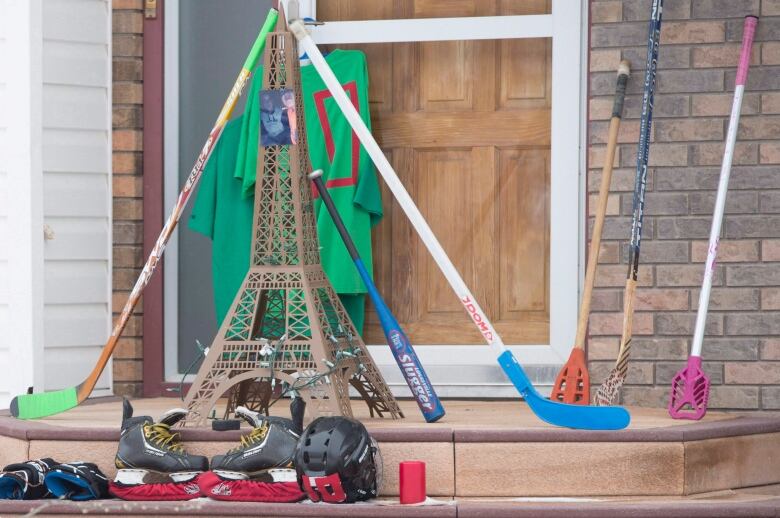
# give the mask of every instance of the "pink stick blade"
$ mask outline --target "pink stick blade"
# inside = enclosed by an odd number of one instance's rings
[[[741,52],[736,77],[736,85],[745,85],[746,83],[754,38],[758,21],[758,18],[754,16],[746,16],[744,24]]]
[[[684,419],[699,420],[706,415],[709,392],[710,381],[708,377],[701,369],[701,357],[691,355],[685,368],[678,372],[673,380],[668,410],[671,417],[677,419]]]

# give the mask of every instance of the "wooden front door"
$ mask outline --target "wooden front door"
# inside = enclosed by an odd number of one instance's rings
[[[550,165],[551,43],[549,38],[490,41],[456,41],[458,34],[452,34],[454,41],[349,46],[365,51],[368,60],[373,133],[458,270],[507,344],[547,344],[550,336],[549,256],[550,246]],[[389,191],[383,187],[385,217],[374,233],[374,270],[377,286],[415,345],[483,344],[483,340]],[[318,4],[319,20],[348,20],[474,16],[550,13],[548,0],[408,0],[397,2],[382,0],[330,0]],[[386,342],[372,308],[368,308],[365,335],[368,344]]]

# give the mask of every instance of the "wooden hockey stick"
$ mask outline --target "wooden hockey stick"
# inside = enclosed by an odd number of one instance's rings
[[[264,49],[266,38],[275,25],[278,17],[278,10],[271,9],[233,86],[179,196],[176,204],[164,226],[129,296],[96,364],[86,379],[76,386],[56,391],[35,393],[16,396],[11,402],[10,409],[13,416],[22,419],[31,419],[44,417],[62,412],[76,406],[88,398],[107,364],[118,342],[119,338],[154,271],[193,191],[199,180],[213,150]]]
[[[623,328],[618,355],[615,365],[596,393],[593,403],[597,405],[611,405],[615,401],[626,378],[632,338],[633,306],[638,272],[645,193],[646,189],[652,117],[662,13],[663,0],[653,0],[650,19],[643,98],[633,200],[633,215],[627,279],[624,294]]]
[[[609,129],[606,154],[602,171],[602,176],[587,266],[574,346],[567,362],[562,368],[557,377],[551,393],[550,399],[565,403],[587,405],[590,398],[590,378],[584,352],[584,348],[590,310],[591,299],[599,253],[603,225],[605,218],[617,140],[622,114],[627,81],[630,73],[630,63],[626,60],[622,60],[618,68],[617,83]]]

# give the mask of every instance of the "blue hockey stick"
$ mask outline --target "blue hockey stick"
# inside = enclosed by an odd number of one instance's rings
[[[394,357],[426,421],[430,423],[438,420],[444,415],[445,411],[428,378],[408,338],[382,298],[367,271],[351,238],[348,233],[328,191],[322,180],[322,170],[317,170],[309,175],[320,195],[354,263],[356,268],[366,287],[374,305],[385,335]]]

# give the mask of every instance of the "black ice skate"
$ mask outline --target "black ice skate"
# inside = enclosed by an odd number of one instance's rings
[[[299,436],[294,430],[293,421],[282,417],[268,417],[239,406],[234,413],[249,423],[253,428],[249,434],[242,436],[240,445],[221,455],[214,456],[211,462],[211,470],[222,478],[238,480],[249,479],[266,479],[266,481],[281,482],[296,480],[293,462],[293,457]]]
[[[115,464],[118,469],[115,482],[125,485],[186,482],[193,479],[202,472],[208,470],[208,459],[203,456],[191,455],[186,452],[180,442],[179,434],[170,432],[170,428],[186,416],[187,411],[183,409],[172,409],[165,413],[158,422],[153,422],[152,418],[147,416],[132,417],[133,408],[125,398],[123,405],[123,416],[122,429]]]

